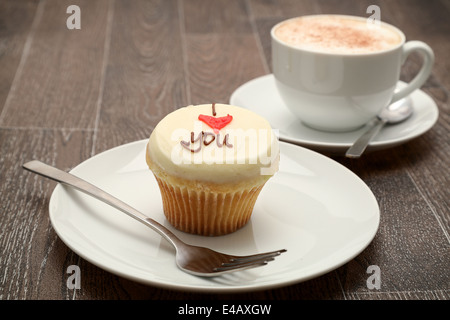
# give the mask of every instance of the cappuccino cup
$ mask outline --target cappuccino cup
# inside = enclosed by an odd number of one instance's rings
[[[434,61],[433,50],[422,41],[406,41],[404,33],[395,27],[383,22],[376,24],[361,17],[338,15],[314,15],[299,17],[283,21],[274,26],[271,31],[272,49],[272,66],[278,92],[289,110],[308,126],[319,130],[337,132],[354,130],[364,125],[376,116],[386,106],[407,96],[420,87],[430,75]],[[421,68],[412,81],[397,91],[401,67],[410,53],[415,51],[422,55],[423,61]]]

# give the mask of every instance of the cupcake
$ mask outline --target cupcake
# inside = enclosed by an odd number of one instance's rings
[[[253,112],[239,107],[222,104],[205,104],[194,106],[183,107],[169,114],[158,123],[151,135],[147,145],[146,160],[158,183],[161,193],[164,213],[169,223],[179,230],[189,233],[201,235],[214,236],[229,234],[244,226],[250,219],[258,195],[269,178],[278,170],[279,158],[279,145],[268,121]]]

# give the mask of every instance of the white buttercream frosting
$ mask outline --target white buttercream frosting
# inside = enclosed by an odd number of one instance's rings
[[[278,170],[279,156],[279,148],[278,141],[268,121],[251,111],[235,106],[220,104],[206,104],[202,105],[183,107],[167,115],[154,129],[149,139],[147,151],[149,161],[168,174],[179,178],[217,183],[224,183],[239,182],[262,175],[272,175]],[[212,128],[204,122],[199,120],[199,114],[218,119],[224,118],[233,119],[219,130]]]

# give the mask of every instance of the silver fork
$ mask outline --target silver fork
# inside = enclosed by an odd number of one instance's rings
[[[238,256],[221,253],[207,248],[189,245],[182,241],[173,233],[168,229],[156,221],[146,216],[142,213],[118,199],[88,182],[76,176],[36,160],[23,164],[23,168],[56,181],[73,187],[106,203],[118,209],[157,232],[172,244],[176,251],[176,262],[178,267],[185,272],[198,276],[210,277],[245,269],[262,266],[273,260],[277,256],[286,251],[285,249],[245,256]]]

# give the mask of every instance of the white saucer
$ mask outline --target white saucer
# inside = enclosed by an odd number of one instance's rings
[[[317,151],[335,154],[343,154],[363,132],[367,131],[367,126],[351,132],[339,133],[333,133],[315,130],[302,124],[286,107],[278,93],[273,75],[269,74],[252,80],[239,87],[230,97],[230,104],[243,107],[253,111],[268,119],[274,129],[278,129],[280,139],[310,148]],[[414,113],[407,121],[391,126],[385,126],[369,145],[366,151],[374,151],[392,147],[406,142],[421,135],[430,129],[438,119],[438,108],[434,100],[421,90],[417,90],[411,94]],[[401,87],[405,83],[400,83]]]
[[[334,160],[302,147],[281,143],[280,171],[268,181],[258,198],[251,220],[245,227],[229,235],[218,237],[206,237],[187,234],[173,229],[164,218],[158,185],[145,162],[146,139],[111,149],[87,160],[76,167],[70,172],[96,185],[168,227],[183,240],[191,244],[205,246],[227,253],[238,254],[249,254],[284,248],[288,251],[266,266],[213,278],[201,278],[186,273],[177,268],[173,249],[170,244],[154,231],[115,209],[72,188],[58,184],[51,197],[49,207],[50,218],[53,228],[64,243],[80,256],[101,268],[115,274],[144,284],[186,291],[219,292],[239,292],[272,288],[297,283],[327,273],[351,260],[369,245],[378,230],[380,215],[378,204],[372,192],[360,178]]]

